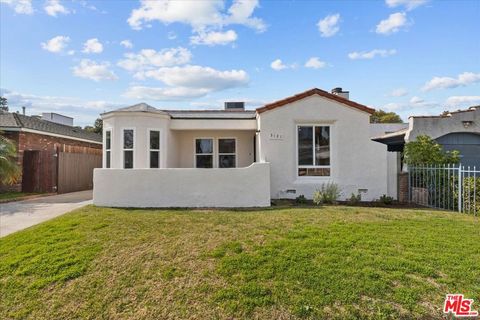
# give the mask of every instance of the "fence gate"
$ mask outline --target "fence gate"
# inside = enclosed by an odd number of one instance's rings
[[[56,190],[57,175],[56,164],[57,164],[55,151],[25,150],[23,156],[22,192],[55,192]]]
[[[65,193],[84,190],[88,190],[93,188],[93,170],[102,166],[102,156],[97,154],[73,153],[59,152],[58,163],[58,193]]]
[[[444,166],[426,165],[421,166],[408,167],[409,177],[409,200],[414,203],[424,206],[467,213],[476,215],[480,214],[480,171],[475,168],[467,167],[460,165],[448,165]]]

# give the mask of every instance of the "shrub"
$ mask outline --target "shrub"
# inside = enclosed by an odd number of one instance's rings
[[[390,205],[392,204],[394,200],[393,197],[389,196],[388,196],[384,194],[385,195],[383,195],[379,198],[379,202],[380,202],[386,205]]]
[[[444,151],[441,145],[426,135],[419,135],[415,141],[411,141],[405,144],[404,151],[404,159],[405,163],[411,166],[429,164],[435,164],[439,165],[446,164],[456,164],[460,162],[459,152],[455,150],[453,151]]]
[[[297,204],[304,204],[308,201],[307,200],[304,195],[298,195],[300,196],[296,197],[295,202]]]
[[[337,184],[330,182],[326,184],[322,184],[322,188],[314,192],[313,198],[313,202],[317,205],[324,203],[329,204],[335,203],[338,198],[340,195],[340,189]]]
[[[354,205],[358,204],[361,200],[361,195],[360,193],[356,194],[352,193],[349,199],[347,199],[348,204],[353,205]]]

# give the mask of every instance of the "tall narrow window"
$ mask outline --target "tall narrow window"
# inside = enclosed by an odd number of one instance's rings
[[[218,168],[236,168],[236,139],[232,138],[222,138],[218,140]]]
[[[298,126],[297,136],[298,146],[297,154],[298,162],[298,176],[330,176],[330,126]]]
[[[195,164],[197,168],[213,168],[213,139],[200,138],[195,140]]]
[[[106,132],[105,130],[105,166],[106,168],[110,168],[111,166],[111,130],[107,130]]]
[[[124,167],[125,169],[129,169],[133,168],[134,164],[134,134],[134,130],[132,129],[124,129],[123,132],[123,157]]]
[[[159,168],[160,166],[160,131],[153,130],[149,130],[149,150],[150,168]]]

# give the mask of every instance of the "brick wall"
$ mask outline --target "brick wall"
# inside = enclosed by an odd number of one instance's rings
[[[398,198],[400,203],[405,203],[409,202],[409,188],[408,173],[403,172],[398,174]]]
[[[102,155],[102,145],[100,144],[91,143],[63,138],[27,132],[5,132],[4,135],[11,140],[15,141],[17,149],[17,163],[21,168],[23,165],[23,155],[25,150],[37,150],[50,151],[55,152],[57,149],[61,152],[94,154]],[[21,191],[21,179],[15,186],[4,186],[0,185],[0,192],[5,191]]]

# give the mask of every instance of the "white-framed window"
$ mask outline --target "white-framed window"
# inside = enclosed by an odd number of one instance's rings
[[[105,165],[104,163],[105,168],[111,168],[111,147],[112,135],[112,131],[109,129],[105,131]]]
[[[218,138],[218,168],[235,168],[237,160],[236,153],[236,138]]]
[[[214,168],[214,156],[213,152],[214,148],[214,138],[196,138],[195,141],[195,160],[194,158],[196,168]]]
[[[134,166],[134,146],[135,134],[134,129],[130,128],[126,129],[123,129],[122,135],[123,159],[123,168],[126,169],[132,169]]]
[[[157,130],[150,129],[148,134],[149,148],[148,154],[149,160],[149,167],[152,168],[160,168],[160,132],[161,131]]]
[[[310,176],[331,176],[331,127],[327,125],[303,125],[297,125],[297,173],[299,177]]]

